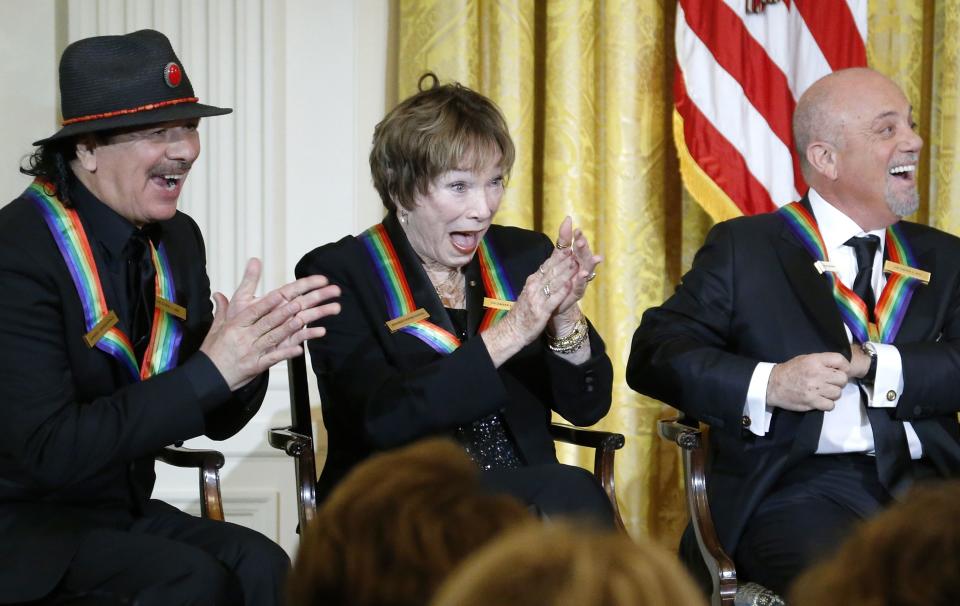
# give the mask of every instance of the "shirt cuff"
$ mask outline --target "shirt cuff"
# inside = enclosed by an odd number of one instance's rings
[[[774,363],[760,362],[755,368],[748,388],[746,400],[742,414],[750,420],[748,427],[751,432],[758,436],[763,436],[768,432],[772,416],[772,407],[766,405],[766,394],[768,382]]]
[[[904,384],[901,357],[898,350],[894,345],[874,343],[877,354],[877,368],[873,385],[864,385],[867,395],[867,406],[881,408],[892,408],[897,406],[903,391]]]

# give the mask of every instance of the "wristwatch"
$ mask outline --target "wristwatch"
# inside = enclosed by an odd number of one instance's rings
[[[873,384],[875,380],[877,369],[877,351],[874,344],[871,342],[865,342],[861,344],[861,351],[870,358],[870,363],[868,371],[861,380],[862,383]]]

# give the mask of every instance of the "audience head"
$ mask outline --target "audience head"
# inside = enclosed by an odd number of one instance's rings
[[[375,455],[357,466],[334,490],[319,509],[314,523],[302,533],[299,551],[290,582],[290,603],[294,605],[355,606],[420,606],[427,603],[438,585],[461,560],[503,529],[531,518],[527,508],[510,496],[485,494],[479,483],[478,469],[459,446],[448,440],[430,439],[387,453]]]
[[[705,604],[704,599],[676,557],[649,541],[637,542],[622,534],[561,524],[532,523],[509,531],[469,558],[438,590],[432,606],[488,606],[494,604],[509,604],[513,606],[616,606],[671,605],[696,606]]]
[[[457,83],[440,85],[437,76],[428,72],[421,77],[418,84],[419,92],[401,102],[376,126],[370,156],[370,164],[374,184],[387,210],[394,213],[400,208],[413,210],[417,194],[426,195],[433,180],[447,171],[463,169],[477,171],[499,160],[499,167],[504,176],[508,175],[514,161],[515,151],[505,119],[495,104],[488,98]]]
[[[805,91],[798,102],[793,118],[794,140],[804,176],[809,185],[866,230],[884,228],[916,210],[919,202],[916,178],[917,163],[923,142],[915,131],[911,104],[898,86],[888,78],[870,68],[852,68],[834,72],[818,80]]]
[[[945,481],[919,486],[902,501],[862,524],[842,545],[833,557],[811,568],[794,582],[789,603],[796,606],[952,606],[960,603],[960,526],[957,522],[958,504],[960,500],[960,481]]]

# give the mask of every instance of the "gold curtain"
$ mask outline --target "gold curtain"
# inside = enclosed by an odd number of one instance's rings
[[[432,70],[444,81],[458,81],[493,98],[506,114],[519,154],[497,222],[540,230],[553,237],[563,217],[570,213],[605,259],[583,305],[605,339],[615,370],[613,410],[598,427],[624,433],[628,445],[617,455],[616,484],[622,513],[632,533],[649,535],[673,544],[685,522],[678,453],[655,436],[656,420],[665,414],[663,405],[632,393],[623,379],[632,334],[646,308],[660,303],[672,292],[712,223],[708,217],[682,189],[671,133],[674,1],[666,0],[392,0],[397,99],[411,95],[422,72]],[[955,233],[960,225],[960,178],[955,183],[958,95],[960,0],[870,0],[868,57],[871,64],[897,80],[911,98],[926,146],[923,200],[917,219]],[[587,465],[575,452],[564,450],[561,458]]]

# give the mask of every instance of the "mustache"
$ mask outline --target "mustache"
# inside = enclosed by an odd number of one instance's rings
[[[917,164],[919,161],[919,154],[910,154],[910,155],[899,158],[889,164],[889,168],[891,168],[902,165],[907,164]]]
[[[170,163],[164,163],[153,168],[149,173],[150,177],[155,177],[172,174],[184,173],[190,170],[192,163],[187,161],[177,161]]]

